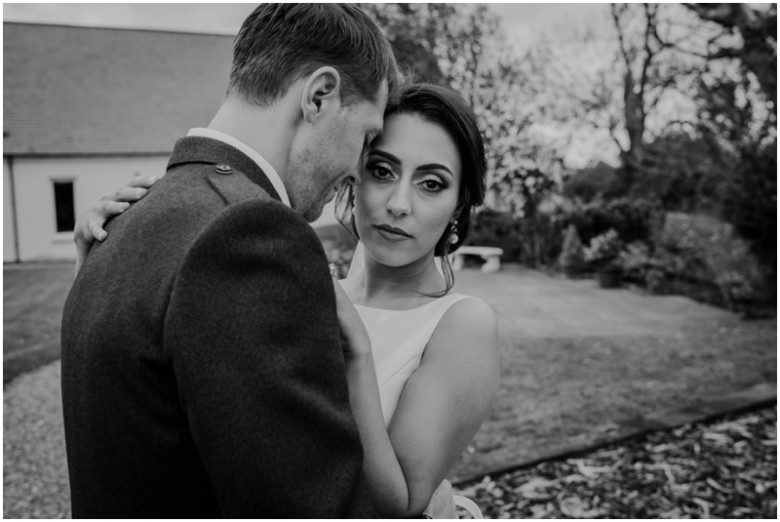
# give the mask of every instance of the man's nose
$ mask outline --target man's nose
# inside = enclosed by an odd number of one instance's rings
[[[351,169],[349,173],[346,178],[347,183],[353,186],[359,186],[362,182],[362,176],[364,161],[364,153],[361,153],[358,159],[357,165]]]
[[[347,184],[354,186],[360,186],[362,182],[362,173],[360,168],[355,168],[348,174],[345,180]]]

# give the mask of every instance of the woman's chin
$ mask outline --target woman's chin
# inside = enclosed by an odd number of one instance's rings
[[[389,267],[401,267],[409,264],[414,260],[406,253],[399,252],[398,249],[391,246],[374,244],[363,243],[367,253],[371,258],[372,260],[381,265]]]
[[[399,251],[398,246],[389,245],[369,244],[364,241],[364,246],[366,250],[366,254],[374,261],[379,264],[391,268],[399,268],[408,266],[419,262],[426,257],[426,253],[403,251]]]

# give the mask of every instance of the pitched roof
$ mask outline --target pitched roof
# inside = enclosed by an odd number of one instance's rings
[[[232,36],[14,23],[4,23],[3,74],[3,155],[134,154],[169,153],[175,141],[191,127],[206,125],[217,110],[226,90],[231,60]]]

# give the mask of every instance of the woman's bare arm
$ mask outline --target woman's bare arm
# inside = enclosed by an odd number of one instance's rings
[[[498,386],[497,331],[495,317],[491,309],[482,301],[470,299],[454,304],[442,319],[427,348],[420,367],[407,382],[389,428],[384,425],[370,343],[362,323],[343,292],[338,284],[339,315],[349,348],[346,354],[350,399],[364,448],[364,470],[375,507],[379,515],[387,518],[417,516],[427,507],[433,493],[486,418]]]
[[[465,299],[453,305],[442,318],[426,348],[420,366],[406,383],[388,431],[399,462],[404,472],[411,496],[409,503],[412,512],[418,512],[426,507],[432,494],[465,449],[486,418],[497,392],[500,375],[499,369],[497,324],[494,312],[485,302],[478,299]]]

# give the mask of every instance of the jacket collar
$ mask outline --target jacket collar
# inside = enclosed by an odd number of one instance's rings
[[[254,183],[260,186],[273,198],[281,202],[281,198],[261,168],[244,153],[233,147],[220,141],[204,137],[194,136],[179,139],[175,145],[167,167],[167,171],[184,164],[195,163],[202,163],[214,165],[227,165],[244,174]]]

